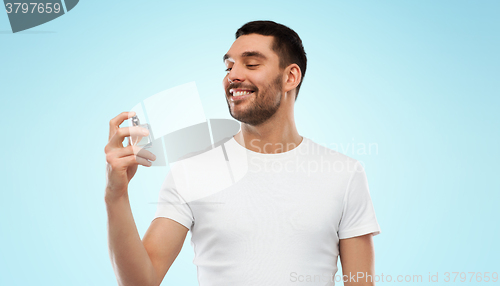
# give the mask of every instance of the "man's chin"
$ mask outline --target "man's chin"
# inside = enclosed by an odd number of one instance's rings
[[[248,122],[250,122],[249,118],[240,112],[234,112],[234,110],[231,110],[230,113],[231,116],[236,120],[242,123],[244,123],[248,124]]]
[[[242,120],[246,119],[240,115],[242,114],[236,113],[232,110],[231,109],[230,114],[234,119],[238,121],[243,122]]]
[[[249,116],[244,116],[246,115],[230,112],[230,115],[236,120],[242,123],[247,124],[251,126],[256,126],[260,125],[266,121],[267,121],[268,118],[264,119],[265,118],[256,118]]]

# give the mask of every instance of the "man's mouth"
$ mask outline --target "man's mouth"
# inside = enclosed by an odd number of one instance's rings
[[[231,96],[236,96],[234,97],[241,96],[252,93],[254,92],[251,90],[234,89],[230,89],[229,92]]]
[[[249,95],[253,93],[254,93],[254,91],[245,89],[230,89],[229,92],[231,100],[238,100],[246,98]]]

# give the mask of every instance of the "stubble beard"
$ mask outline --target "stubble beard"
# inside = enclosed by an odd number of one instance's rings
[[[265,122],[275,114],[279,108],[281,103],[282,95],[281,85],[282,83],[282,76],[280,73],[275,79],[266,89],[261,92],[259,90],[255,91],[255,96],[253,101],[249,103],[247,108],[235,114],[231,108],[228,100],[227,102],[229,110],[232,117],[237,120],[252,126],[256,126],[260,125]],[[277,99],[275,96],[279,91],[279,96]]]

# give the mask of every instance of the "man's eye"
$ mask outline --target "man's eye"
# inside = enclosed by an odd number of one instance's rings
[[[245,65],[250,68],[254,68],[260,65],[256,64],[254,65]],[[224,71],[229,72],[230,72],[232,68],[228,68]]]

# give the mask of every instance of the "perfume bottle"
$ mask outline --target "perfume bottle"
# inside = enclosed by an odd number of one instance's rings
[[[152,146],[152,140],[153,142],[152,136],[152,132],[149,124],[141,124],[139,119],[136,115],[131,118],[132,124],[134,126],[139,126],[148,130],[149,134],[146,136],[130,136],[129,139],[129,145],[135,145],[144,149],[149,148]]]

